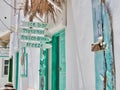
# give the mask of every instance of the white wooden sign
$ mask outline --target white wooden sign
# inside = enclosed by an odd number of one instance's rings
[[[47,46],[48,48],[48,44],[45,43],[52,41],[51,40],[51,38],[47,36],[46,37],[46,33],[48,33],[47,29],[46,31],[45,28],[47,25],[48,24],[43,24],[36,22],[22,22],[22,26],[24,26],[20,28],[20,35],[19,33],[21,43],[25,46],[28,47],[39,48],[43,48],[44,44],[46,48]],[[49,47],[51,46],[50,44]],[[27,25],[27,29],[26,27]],[[36,28],[37,26],[37,30]]]

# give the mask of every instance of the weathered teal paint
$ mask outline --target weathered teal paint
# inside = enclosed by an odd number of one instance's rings
[[[26,55],[26,77],[28,77],[28,53],[24,54]]]
[[[45,90],[48,90],[48,81],[49,83],[48,78],[48,65],[49,59],[48,58],[49,54],[48,53],[48,49],[44,51],[45,59],[45,87],[46,85]]]
[[[40,49],[40,83],[39,87],[40,89],[38,90],[48,90],[48,50],[46,49],[47,50]]]
[[[98,37],[102,36],[103,38],[103,40],[106,44],[106,49],[104,50],[99,51],[95,52],[95,65],[96,81],[96,90],[115,90],[115,73],[114,58],[113,53],[114,55],[112,44],[113,46],[113,37],[111,36],[112,32],[111,31],[112,29],[110,25],[111,25],[110,16],[109,17],[108,12],[106,8],[104,3],[100,1],[105,1],[103,0],[92,0],[93,10],[93,24],[94,38],[94,42],[97,42]]]
[[[65,31],[64,29],[59,32],[53,35],[52,40],[52,89],[50,90],[66,90],[66,65],[65,50]]]
[[[52,39],[52,89],[50,90],[59,90],[59,37],[57,37],[53,36]]]
[[[104,34],[103,32],[104,40],[104,41],[107,45],[107,49],[106,47],[105,53],[106,67],[106,73],[105,71],[106,75],[107,79],[106,77],[107,80],[106,85],[106,90],[115,90],[115,67],[114,54],[113,45],[112,47],[113,43],[113,37],[112,33],[113,35],[112,29],[110,25],[111,25],[110,22],[111,24],[110,18],[111,20],[110,15],[110,13],[107,9],[103,3],[102,5],[102,9],[103,7],[102,12],[103,24]]]
[[[51,79],[52,77],[51,81],[52,79],[51,83],[52,87],[51,85],[51,90],[66,90],[66,65],[65,50],[65,31],[64,29],[59,32],[55,33],[52,37],[52,42],[48,42],[51,43],[52,43],[52,71],[51,69],[52,73],[52,76]],[[49,56],[48,53],[48,49],[45,50],[41,48],[40,51],[40,74],[39,72],[40,76],[39,74],[40,77],[39,90],[49,90],[48,85],[49,80],[48,77],[49,76],[48,73],[48,61],[49,63],[48,56]]]
[[[61,33],[60,34],[59,40],[60,38],[59,42],[59,46],[60,50],[59,53],[60,53],[59,56],[60,54],[59,60],[60,58],[59,63],[59,79],[60,77],[59,82],[59,90],[66,90],[66,58],[65,49],[66,51],[65,46],[65,31]]]
[[[18,81],[19,77],[18,79],[19,75],[19,52],[16,52],[16,71],[15,84],[15,89],[18,90]]]
[[[104,79],[103,81],[104,77],[104,51],[97,51],[99,52],[95,52],[95,72],[96,76],[95,74],[96,78],[96,90],[104,90]],[[99,1],[97,0],[92,0],[93,6],[93,23],[94,37],[94,42],[97,42],[98,36],[99,38],[98,31],[99,28],[100,32],[102,32],[101,21],[102,23],[101,19],[102,21],[101,16],[101,5],[100,0]],[[100,26],[100,27],[97,26],[101,25]]]

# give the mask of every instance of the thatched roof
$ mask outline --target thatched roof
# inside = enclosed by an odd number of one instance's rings
[[[44,14],[47,19],[48,21],[49,15],[54,22],[55,22],[55,17],[57,14],[57,12],[61,12],[60,7],[61,9],[64,1],[65,0],[25,0],[24,11],[24,16],[25,16],[29,15],[29,20],[32,21],[34,20],[32,19],[36,16],[37,12],[41,18],[42,16],[43,18]],[[30,6],[29,4],[30,2]]]

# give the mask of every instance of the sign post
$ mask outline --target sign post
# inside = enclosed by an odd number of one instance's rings
[[[22,25],[20,29],[20,41],[25,47],[38,48],[42,48],[49,45],[49,46],[52,44],[46,44],[46,43],[51,41],[51,38],[45,35],[49,32],[45,29],[47,25],[48,24],[44,24],[43,22],[43,24],[36,22],[22,22]],[[46,48],[48,48],[47,46]]]
[[[39,79],[40,83],[39,86],[39,90],[43,90],[47,87],[45,79],[48,77],[44,75],[46,74],[44,73],[47,69],[46,67],[47,63],[46,65],[47,58],[45,56],[45,52],[47,51],[44,51],[48,48],[51,48],[51,43],[50,45],[51,37],[48,37],[46,34],[50,33],[45,29],[47,26],[47,24],[41,24],[37,22],[22,22],[22,25],[20,31],[20,40],[22,47],[24,46],[30,48],[40,48],[40,64],[39,75],[40,75]]]

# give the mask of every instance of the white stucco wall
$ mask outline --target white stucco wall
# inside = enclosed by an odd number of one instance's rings
[[[19,86],[19,90],[27,90],[27,88],[34,88],[36,90],[40,89],[39,88],[39,71],[40,57],[40,49],[34,48],[30,48],[28,49],[27,47],[26,51],[27,49],[28,57],[28,76],[26,77],[21,77],[20,73],[19,71],[19,84],[18,82]],[[19,70],[20,72],[20,67],[19,66]],[[20,66],[20,63],[19,64]]]
[[[89,0],[68,0],[67,19],[68,17],[67,25],[68,29],[67,27],[66,35],[67,35],[66,39],[67,47],[66,45],[67,50],[66,55],[67,53],[67,90],[95,90],[95,80],[94,63],[94,54],[95,53],[91,52],[91,44],[93,41],[93,35],[92,24],[92,20],[91,1]]]

